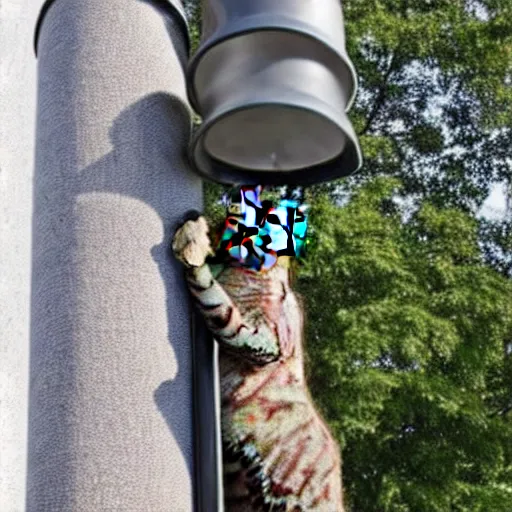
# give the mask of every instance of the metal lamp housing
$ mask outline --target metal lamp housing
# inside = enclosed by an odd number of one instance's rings
[[[201,44],[188,69],[189,98],[193,107],[204,119],[194,137],[191,146],[191,158],[200,174],[215,181],[226,183],[262,184],[309,184],[348,175],[357,170],[361,163],[361,155],[356,135],[346,114],[354,98],[356,87],[356,74],[345,49],[342,9],[339,0],[203,0],[203,31]]]

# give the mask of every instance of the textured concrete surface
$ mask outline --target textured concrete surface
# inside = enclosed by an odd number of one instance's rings
[[[27,416],[30,293],[31,225],[36,83],[36,63],[33,53],[32,34],[39,7],[33,0],[0,0],[0,512],[20,512],[24,510],[25,492]]]
[[[38,49],[39,80],[36,161],[34,196],[29,438],[27,511],[115,511],[188,512],[192,510],[193,439],[192,416],[190,313],[181,267],[169,256],[170,237],[185,210],[201,208],[201,183],[188,169],[183,156],[189,136],[190,120],[181,65],[185,52],[179,38],[171,39],[161,11],[144,0],[59,0],[50,7],[41,30]]]

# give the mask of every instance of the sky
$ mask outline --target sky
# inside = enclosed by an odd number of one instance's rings
[[[492,188],[489,196],[480,211],[480,215],[481,215],[490,220],[499,220],[504,218],[506,214],[506,201],[505,188],[504,184],[495,184]]]

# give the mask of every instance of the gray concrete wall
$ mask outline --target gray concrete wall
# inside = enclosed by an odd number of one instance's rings
[[[190,117],[186,104],[185,83],[180,63],[186,58],[183,43],[175,27],[166,26],[162,12],[143,0],[57,0],[50,8],[42,26],[38,48],[39,75],[36,164],[34,189],[30,407],[27,511],[127,511],[176,512],[192,510],[193,441],[192,376],[189,303],[180,266],[171,259],[168,249],[172,232],[185,210],[201,208],[201,182],[188,169],[183,155],[189,137]]]
[[[31,225],[36,83],[36,63],[33,52],[32,37],[39,6],[32,0],[0,0],[0,7],[0,512],[20,512],[24,510],[25,492],[28,372],[30,293]]]

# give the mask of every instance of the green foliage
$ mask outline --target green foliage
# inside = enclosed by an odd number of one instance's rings
[[[300,273],[299,288],[308,303],[307,346],[312,392],[343,446],[344,478],[350,510],[365,511],[442,512],[509,511],[512,498],[512,424],[509,412],[512,402],[512,364],[508,356],[512,339],[512,282],[485,266],[479,251],[477,222],[460,210],[436,207],[426,202],[411,219],[404,223],[399,207],[392,215],[385,206],[399,190],[397,181],[378,179],[355,189],[345,208],[335,207],[327,195],[316,198],[310,217],[315,231],[308,257]]]
[[[201,2],[198,0],[183,0],[183,4],[189,23],[189,35],[191,43],[191,50],[193,54],[199,45],[201,25]]]
[[[490,185],[496,180],[511,183],[512,99],[512,3],[508,0],[345,0],[343,4],[346,21],[348,51],[359,73],[361,92],[351,117],[360,135],[366,161],[365,170],[356,179],[367,179],[372,176],[386,174],[400,177],[404,185],[402,191],[404,195],[426,198],[440,206],[454,205],[474,212],[487,197]]]

